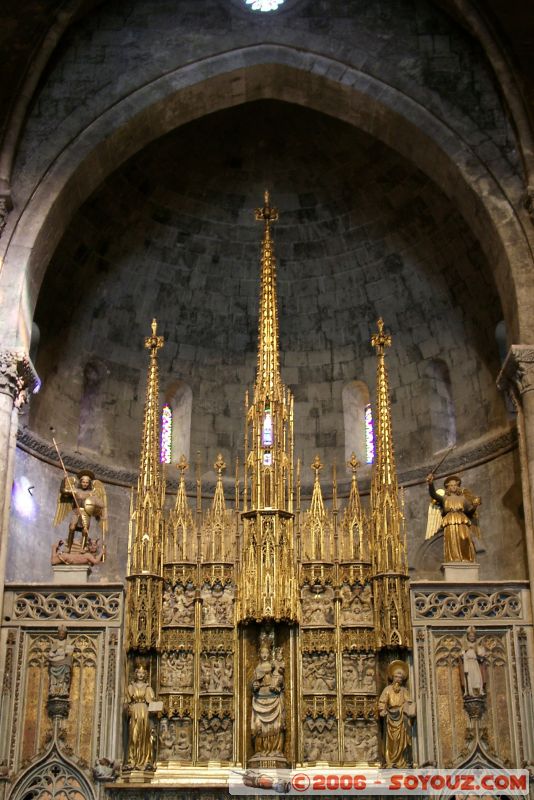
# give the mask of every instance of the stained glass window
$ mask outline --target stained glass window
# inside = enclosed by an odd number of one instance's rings
[[[253,10],[264,12],[267,12],[275,10],[281,5],[283,4],[284,0],[245,0],[246,4]]]
[[[366,463],[370,464],[373,463],[375,455],[375,449],[374,430],[372,413],[371,404],[367,404],[365,407],[365,431],[366,453]]]
[[[169,464],[171,463],[172,453],[172,409],[167,403],[162,408],[161,419],[161,462]]]

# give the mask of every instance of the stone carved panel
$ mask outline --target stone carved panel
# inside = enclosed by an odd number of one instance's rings
[[[16,593],[13,602],[13,619],[18,620],[81,620],[110,621],[119,619],[121,607],[121,594],[117,592],[108,593],[94,592],[85,592],[75,593],[60,591],[40,592],[29,591]]]
[[[161,657],[160,672],[160,684],[162,693],[172,693],[189,692],[193,690],[193,653],[183,650],[164,652]]]
[[[223,585],[219,580],[212,584],[208,583],[204,584],[201,591],[202,605],[202,624],[206,626],[228,625],[233,625],[234,617],[234,611],[235,587],[231,584]]]
[[[304,719],[303,726],[303,757],[306,762],[316,762],[321,761],[334,762],[338,761],[338,728],[337,721],[334,716],[329,716],[320,715],[316,716],[308,716]]]
[[[219,761],[223,762],[232,760],[233,752],[233,722],[230,717],[217,715],[210,717],[202,717],[199,722],[199,742],[198,757],[200,761]]]
[[[368,694],[372,694],[376,693],[376,658],[374,654],[370,653],[344,652],[342,658],[343,692],[347,693]]]
[[[357,719],[345,720],[344,729],[345,755],[345,761],[360,763],[376,763],[379,759],[379,735],[377,723],[373,721],[368,721]]]
[[[202,652],[200,662],[200,692],[221,694],[233,692],[233,679],[234,675],[233,662],[233,653],[225,654]]]
[[[318,583],[304,586],[302,590],[302,625],[322,627],[334,625],[334,590],[331,586]]]
[[[521,618],[522,614],[521,594],[517,591],[505,589],[492,593],[477,591],[456,592],[443,590],[427,594],[419,591],[414,592],[414,605],[416,618],[425,619],[474,619],[478,618],[501,619],[516,619]]]
[[[176,760],[187,762],[191,761],[192,757],[192,724],[190,719],[178,719],[163,717],[159,722],[158,739],[158,759],[162,761]]]
[[[54,753],[45,763],[39,764],[14,787],[12,795],[13,800],[26,800],[30,797],[34,800],[91,800],[94,796],[88,782],[81,772],[76,769]]]
[[[335,693],[336,689],[336,660],[335,653],[312,652],[303,654],[302,659],[303,687],[304,693],[319,694]]]
[[[353,625],[368,625],[373,623],[372,595],[372,591],[369,584],[361,585],[359,584],[351,585],[345,582],[342,586],[340,592],[341,599],[340,614],[341,624],[346,626]]]
[[[163,625],[176,625],[185,626],[194,624],[195,616],[195,605],[196,589],[191,581],[185,584],[179,583],[173,585],[166,581],[163,595],[162,610],[162,619]]]

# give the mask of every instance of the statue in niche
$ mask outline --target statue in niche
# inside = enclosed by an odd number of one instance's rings
[[[72,670],[74,647],[68,643],[68,636],[66,626],[62,625],[58,627],[57,638],[53,639],[48,655],[48,662],[49,684],[48,694],[49,698],[69,698],[72,675]]]
[[[334,608],[333,604],[334,596],[334,589],[330,586],[325,586],[319,583],[315,583],[310,586],[305,586],[303,590],[302,601],[303,625],[312,626],[329,626],[334,624]]]
[[[426,537],[430,538],[443,528],[444,536],[444,562],[475,562],[476,555],[472,537],[479,534],[477,522],[477,510],[481,503],[481,499],[461,487],[461,479],[455,475],[448,476],[444,482],[444,491],[434,489],[434,476],[431,472],[427,477],[430,495],[432,502],[429,508]]]
[[[93,517],[101,524],[103,538],[107,534],[107,497],[104,485],[101,481],[96,480],[94,474],[91,470],[85,469],[77,473],[76,477],[66,476],[61,483],[54,520],[54,525],[60,524],[70,514],[67,542],[67,553],[72,552],[76,532],[81,532],[80,552],[86,552],[88,545],[90,524]]]
[[[405,685],[408,677],[408,665],[404,662],[397,660],[390,663],[388,670],[388,677],[391,682],[382,692],[378,705],[379,713],[385,722],[385,763],[387,768],[411,766],[412,722],[416,715],[415,703],[412,699]]]
[[[149,712],[149,704],[153,702],[155,698],[154,692],[148,682],[148,674],[145,668],[140,665],[135,668],[134,680],[127,685],[127,708],[129,720],[127,762],[125,769],[152,770],[152,742]]]
[[[347,583],[343,583],[340,591],[341,599],[341,610],[340,608],[341,621],[342,625],[361,624],[372,622],[372,592],[369,584],[351,586]]]
[[[203,601],[202,608],[202,619],[203,625],[229,625],[233,624],[233,611],[234,591],[232,586],[228,585],[223,586],[220,582],[216,582],[211,588],[207,583],[202,589],[201,596]]]
[[[193,684],[193,654],[182,650],[162,654],[161,662],[161,675],[160,679],[161,683],[162,691],[170,691],[179,692],[192,690]]]
[[[303,692],[319,693],[319,694],[336,692],[336,662],[335,653],[307,653],[303,654]]]
[[[378,761],[379,753],[379,739],[376,724],[357,720],[359,721],[350,720],[345,725],[345,758],[349,761],[361,763],[374,763]]]
[[[162,620],[164,625],[176,624],[181,625],[194,625],[194,610],[195,596],[196,592],[193,584],[190,582],[184,586],[179,583],[173,587],[168,583],[165,584],[162,603]]]
[[[325,761],[329,762],[338,760],[337,725],[336,721],[334,717],[325,717],[321,715],[315,718],[308,716],[305,721],[304,728],[304,759],[310,762],[321,761]]]
[[[233,683],[233,655],[230,653],[225,655],[217,654],[203,654],[201,657],[201,667],[200,690],[203,692],[218,693],[227,693],[232,691]]]
[[[487,654],[485,648],[476,642],[476,629],[472,626],[467,629],[464,646],[461,652],[461,679],[463,690],[464,697],[481,697],[485,695]]]
[[[218,715],[210,718],[204,717],[200,720],[199,733],[199,761],[232,761],[233,741],[232,720],[226,716],[221,719]]]
[[[285,741],[285,730],[286,726],[284,697],[285,665],[281,648],[274,648],[274,632],[263,630],[260,635],[260,645],[259,660],[253,674],[252,687],[252,699],[251,730],[255,757],[275,757],[284,758],[283,753]]]
[[[374,692],[376,687],[376,660],[374,654],[352,653],[343,653],[342,667],[343,685],[345,692],[351,693]]]

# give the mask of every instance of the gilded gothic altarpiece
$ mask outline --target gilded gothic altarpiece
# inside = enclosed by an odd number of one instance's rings
[[[371,340],[377,363],[375,426],[376,448],[369,505],[365,510],[359,497],[356,457],[347,465],[351,478],[349,495],[340,501],[335,469],[326,492],[319,455],[310,466],[294,460],[294,398],[281,379],[273,226],[279,217],[266,192],[264,206],[255,213],[262,230],[257,373],[252,393],[245,396],[244,460],[236,465],[233,498],[228,498],[223,477],[228,468],[221,455],[215,463],[216,487],[206,508],[198,469],[196,503],[186,495],[186,458],[178,461],[179,485],[173,509],[165,512],[166,487],[160,461],[158,352],[164,344],[155,321],[146,343],[149,360],[138,486],[132,500],[126,591],[121,585],[8,586],[5,601],[5,658],[0,706],[0,798],[67,798],[185,796],[197,787],[209,785],[202,797],[223,796],[232,767],[262,768],[326,764],[365,767],[424,765],[484,765],[517,766],[534,763],[531,599],[526,584],[449,580],[438,582],[409,582],[403,502],[397,481],[386,353],[392,343],[381,319]],[[63,581],[91,563],[82,558],[54,562]],[[301,490],[302,470],[312,468],[312,497],[304,504]]]

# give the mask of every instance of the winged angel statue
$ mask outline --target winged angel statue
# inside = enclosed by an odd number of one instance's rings
[[[435,490],[434,481],[434,476],[431,472],[427,477],[431,501],[429,506],[426,535],[426,539],[432,538],[441,528],[444,533],[444,562],[474,562],[476,557],[473,541],[473,536],[480,536],[477,510],[481,502],[480,497],[474,495],[467,489],[462,488],[460,478],[455,475],[448,476],[444,482],[444,489]]]
[[[80,548],[82,553],[86,551],[91,544],[89,537],[89,528],[93,517],[100,523],[103,542],[107,533],[107,498],[104,484],[95,478],[94,474],[91,470],[85,469],[77,473],[76,477],[66,476],[61,484],[58,496],[54,525],[60,524],[70,514],[67,544],[68,554],[72,550],[76,533],[81,532],[81,539]]]

